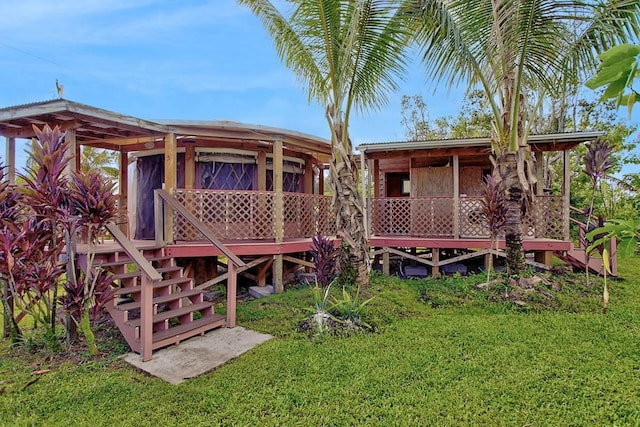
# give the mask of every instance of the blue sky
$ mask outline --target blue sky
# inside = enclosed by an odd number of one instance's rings
[[[0,107],[40,101],[56,97],[55,80],[65,86],[64,98],[144,119],[229,120],[286,128],[326,137],[328,133],[323,107],[309,103],[304,89],[278,59],[270,39],[256,18],[233,0],[28,0],[14,1],[4,0],[0,17]],[[402,95],[422,94],[428,102],[431,118],[456,114],[463,100],[463,90],[436,89],[427,82],[416,63],[396,94],[390,94],[388,106],[382,110],[353,118],[350,130],[355,145],[366,142],[400,140],[405,137],[401,123],[400,100]],[[640,108],[635,108],[634,121],[640,121]]]

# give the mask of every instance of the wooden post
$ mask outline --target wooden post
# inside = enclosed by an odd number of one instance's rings
[[[15,184],[15,177],[16,173],[15,164],[15,138],[11,137],[6,137],[6,156],[5,160],[6,164],[6,174],[5,178],[8,184],[12,185]]]
[[[438,248],[432,248],[432,260],[433,264],[432,271],[432,277],[436,278],[439,277],[440,273],[440,269],[439,264],[440,253]]]
[[[267,191],[267,153],[263,150],[259,150],[257,159],[258,175],[258,191]]]
[[[459,156],[457,155],[453,155],[453,234],[455,239],[460,239],[460,195],[459,188],[460,190],[459,175],[460,171],[459,166]]]
[[[76,130],[70,129],[65,132],[64,140],[68,143],[68,150],[67,155],[71,158],[67,166],[66,171],[68,176],[71,176],[73,172],[79,169],[78,165],[80,160],[78,153],[79,148],[77,145],[76,134]]]
[[[386,277],[390,275],[390,257],[389,252],[384,251],[382,256],[383,262],[383,273]]]
[[[152,356],[153,334],[153,320],[152,320],[154,308],[153,307],[153,281],[144,273],[141,274],[141,303],[140,340],[142,360],[144,362],[151,360]]]
[[[305,194],[313,194],[313,172],[312,157],[306,157],[305,160],[304,178],[303,186],[303,190]]]
[[[384,197],[384,193],[381,193],[380,182],[380,169],[379,160],[374,158],[373,163],[373,174],[374,198],[379,197]]]
[[[324,164],[319,164],[319,185],[318,194],[320,195],[324,195]]]
[[[164,246],[165,242],[165,223],[163,217],[163,204],[162,200],[156,189],[154,192],[154,223],[155,241],[157,246]]]
[[[570,164],[569,151],[564,149],[563,154],[563,213],[562,211],[563,217],[563,238],[566,242],[570,240],[570,186],[571,182],[570,169]]]
[[[118,204],[120,228],[124,235],[128,237],[130,236],[129,230],[128,207],[128,153],[120,151],[119,172],[119,184],[118,182],[119,193]]]
[[[536,188],[536,195],[540,196],[544,194],[544,166],[543,164],[544,160],[543,156],[543,152],[536,152],[535,156],[536,158],[536,177],[537,181]]]
[[[553,266],[553,251],[536,251],[534,257],[535,255],[535,261],[542,264],[549,266]]]
[[[283,187],[283,140],[275,140],[273,146],[273,177],[275,197],[275,214],[274,218],[275,222],[275,243],[282,243],[284,236],[284,210]],[[284,290],[283,277],[283,259],[282,254],[276,254],[273,268],[274,284],[274,292],[279,293]]]
[[[165,134],[164,143],[165,176],[164,188],[169,194],[173,194],[177,184],[177,140],[174,133]],[[164,238],[167,243],[173,243],[174,239],[173,233],[174,215],[173,209],[169,206],[165,204],[165,216],[164,220],[165,224],[165,234]]]
[[[185,144],[185,189],[191,189],[195,188],[195,149],[194,144],[188,143],[190,144]]]
[[[368,199],[369,199],[367,191],[368,185],[367,181],[368,173],[366,173],[364,152],[360,152],[360,176],[362,187],[361,191],[362,191],[361,197],[362,201],[362,209],[365,239],[370,239],[370,228],[368,227],[369,221],[368,219],[369,215],[367,207],[368,205]]]
[[[237,284],[237,279],[236,266],[232,261],[228,259],[227,262],[227,270],[228,274],[227,285],[227,307],[226,322],[228,328],[234,328],[236,325],[236,306]]]

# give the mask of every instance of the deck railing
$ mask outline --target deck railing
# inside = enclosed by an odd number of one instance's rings
[[[372,231],[374,235],[399,235],[420,237],[465,238],[489,238],[489,233],[485,218],[482,212],[482,197],[460,197],[457,219],[460,223],[455,224],[456,216],[454,212],[455,201],[453,197],[394,197],[372,199]],[[526,236],[538,238],[563,239],[563,196],[552,196],[546,195],[535,197],[534,202],[524,220],[524,232]]]
[[[284,213],[284,224],[275,224],[275,192],[265,191],[211,190],[178,189],[173,192],[176,199],[183,205],[220,240],[262,240],[273,239],[276,234],[276,227],[283,227],[284,238],[308,238],[320,233],[324,235],[335,235],[335,218],[330,207],[330,197],[326,196],[298,193],[283,193]],[[174,240],[195,241],[203,239],[202,235],[177,211],[174,216]]]

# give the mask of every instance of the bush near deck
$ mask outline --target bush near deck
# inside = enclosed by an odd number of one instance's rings
[[[345,336],[324,335],[312,339],[295,331],[299,321],[307,316],[312,298],[308,288],[302,287],[277,296],[240,305],[238,313],[240,325],[273,334],[277,337],[213,372],[175,386],[145,375],[112,357],[99,360],[80,360],[81,364],[50,365],[46,358],[16,358],[9,354],[4,341],[0,361],[0,425],[73,425],[275,425],[637,425],[640,421],[640,382],[637,375],[640,364],[640,256],[622,262],[619,273],[626,279],[611,284],[610,312],[602,316],[599,296],[602,283],[589,290],[576,283],[567,283],[554,306],[527,310],[506,302],[490,301],[490,294],[473,289],[473,278],[449,278],[442,280],[401,280],[376,277],[369,292],[376,297],[366,308],[366,319],[376,328],[374,333],[363,332]],[[34,370],[52,368],[48,374],[31,375]]]

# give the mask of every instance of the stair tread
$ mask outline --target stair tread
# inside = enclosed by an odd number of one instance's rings
[[[172,294],[156,297],[153,298],[153,304],[160,304],[184,298],[193,296],[204,293],[200,290],[194,289],[192,290],[183,291]],[[126,311],[138,308],[140,308],[140,301],[135,301],[133,302],[116,305],[115,308],[122,311]],[[133,290],[134,288],[130,288]]]
[[[219,314],[214,314],[210,316],[206,316],[189,323],[187,323],[172,327],[166,330],[155,332],[152,339],[154,343],[168,338],[183,334],[203,326],[218,323],[221,327],[225,321],[225,317]]]
[[[136,263],[133,260],[127,259],[123,260],[104,262],[97,264],[97,266],[102,266],[103,268],[108,267],[113,267]],[[153,257],[144,257],[150,262],[164,261],[174,259],[170,256],[155,256]]]
[[[187,283],[192,279],[184,277],[179,278],[162,280],[153,283],[153,289],[157,289],[165,287],[179,284],[183,283]],[[113,295],[124,295],[132,293],[136,293],[141,291],[141,285],[135,286],[130,286],[118,288],[113,291]]]
[[[126,279],[137,277],[139,277],[141,274],[140,270],[137,271],[119,274],[114,274],[112,277],[113,280]],[[171,266],[167,267],[160,267],[155,269],[160,273],[174,272],[182,270],[182,268],[178,266]]]
[[[172,310],[168,310],[157,314],[153,316],[153,323],[157,323],[168,319],[178,317],[189,313],[198,311],[206,309],[214,306],[214,303],[210,302],[203,302],[201,303],[193,304],[182,307],[178,309]],[[133,327],[139,327],[141,319],[139,318],[126,322],[127,325]]]

